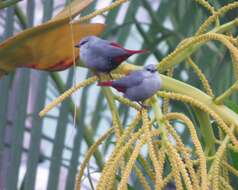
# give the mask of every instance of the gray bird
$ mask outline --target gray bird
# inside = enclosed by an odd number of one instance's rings
[[[147,50],[129,50],[124,48],[119,44],[105,40],[102,39],[95,36],[89,36],[84,38],[80,41],[81,42],[74,47],[76,47],[80,48],[80,59],[84,62],[87,67],[91,69],[95,72],[100,72],[107,73],[111,76],[110,72],[116,68],[124,61],[130,57],[130,56],[136,54],[143,53]]]
[[[114,88],[120,92],[124,93],[124,96],[129,99],[137,102],[143,107],[145,106],[141,103],[145,100],[149,98],[155,94],[161,87],[161,83],[162,83],[159,73],[158,73],[155,65],[151,64],[146,66],[145,66],[143,70],[136,71],[132,72],[128,75],[118,80],[107,81],[98,83],[99,86],[110,86]]]

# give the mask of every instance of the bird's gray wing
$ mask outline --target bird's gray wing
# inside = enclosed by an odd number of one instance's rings
[[[102,55],[106,57],[115,57],[124,55],[126,53],[124,49],[119,47],[119,46],[112,45],[112,44],[116,44],[105,40],[102,40],[101,43],[99,43],[95,44],[93,48],[94,48],[94,51],[98,53],[100,55]]]
[[[125,77],[122,78],[118,80],[113,81],[113,85],[125,88],[128,88],[140,85],[143,81],[143,72],[141,71],[135,71],[131,73]]]

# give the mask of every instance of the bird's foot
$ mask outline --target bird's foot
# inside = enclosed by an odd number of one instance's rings
[[[94,73],[99,80],[101,79],[100,76],[100,74],[96,72],[94,72]]]
[[[151,107],[140,102],[137,103],[142,107],[140,108],[145,109],[147,110]]]
[[[98,78],[98,82],[101,81],[101,77],[99,73],[95,71],[93,71],[94,75]]]
[[[108,73],[111,79],[112,81],[113,79],[113,77],[111,73],[110,72]]]

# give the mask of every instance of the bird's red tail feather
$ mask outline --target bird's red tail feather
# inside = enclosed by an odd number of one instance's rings
[[[101,86],[106,86],[115,88],[117,91],[122,92],[124,93],[126,90],[126,88],[122,86],[114,85],[113,86],[113,81],[103,81],[105,82],[100,82],[96,85]]]
[[[114,81],[103,81],[105,82],[100,82],[96,85],[101,86],[112,86],[113,82]]]
[[[136,54],[141,54],[146,53],[149,51],[145,49],[146,50],[130,50],[126,49],[127,53],[131,55]]]
[[[123,48],[121,45],[115,42],[110,43],[111,45],[118,48],[122,48],[122,49],[126,50],[126,51],[129,55],[138,54],[146,53],[150,50],[145,49],[143,50],[131,50]]]

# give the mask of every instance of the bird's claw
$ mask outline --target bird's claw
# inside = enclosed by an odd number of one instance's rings
[[[112,81],[113,79],[113,77],[111,73],[110,72],[108,73],[111,79]]]
[[[145,109],[147,110],[151,107],[140,102],[137,103],[142,107],[140,108]]]

